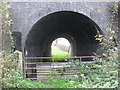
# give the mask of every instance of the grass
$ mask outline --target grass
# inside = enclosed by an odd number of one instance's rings
[[[62,50],[55,46],[53,46],[52,49],[52,57],[70,57],[69,53]],[[57,59],[53,59],[56,60],[64,60],[60,58],[55,58]]]

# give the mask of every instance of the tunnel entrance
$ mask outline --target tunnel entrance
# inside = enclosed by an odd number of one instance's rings
[[[65,38],[61,37],[56,39],[52,42],[51,49],[51,56],[54,57],[70,57],[71,55],[71,47],[70,42]]]
[[[48,15],[42,18],[37,22],[35,24],[31,29],[27,37],[25,45],[25,56],[32,57],[50,57],[51,55],[51,45],[54,40],[59,37],[63,37],[67,39],[68,39],[71,44],[71,56],[90,56],[97,52],[99,48],[99,41],[96,41],[95,38],[96,34],[97,36],[97,32],[98,30],[101,34],[102,33],[99,27],[96,23],[86,16],[82,14],[76,12],[68,11],[60,11]]]
[[[97,41],[96,42],[95,37],[98,33],[98,30],[102,35],[102,33],[99,27],[96,23],[86,16],[82,14],[76,12],[68,11],[60,11],[48,15],[42,18],[35,23],[31,29],[26,39],[24,50],[25,57],[51,57],[51,45],[54,40],[60,37],[64,37],[65,38],[70,42],[71,48],[71,56],[91,56],[95,54],[93,53],[98,53],[99,47],[100,46],[99,41]],[[26,77],[33,78],[37,77],[37,69],[26,70],[27,73],[34,73],[34,75],[32,74],[27,74]],[[45,62],[50,60],[44,59],[34,60],[30,59],[32,60],[27,60],[27,64],[29,62]],[[34,68],[39,67],[35,64],[30,64],[26,67]],[[92,58],[85,58],[81,60],[89,60]]]

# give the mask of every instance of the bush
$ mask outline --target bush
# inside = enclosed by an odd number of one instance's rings
[[[77,68],[79,68],[79,70],[75,72],[74,71],[74,76],[72,76],[68,78],[60,76],[55,75],[53,76],[48,77],[46,80],[46,81],[50,87],[51,88],[117,88],[118,86],[118,70],[117,66],[118,67],[116,63],[118,62],[112,59],[111,61],[111,58],[104,59],[101,58],[97,61],[101,62],[101,64],[99,63],[95,63],[87,65],[88,64],[83,64],[82,61],[80,65],[76,65]],[[110,59],[109,62],[108,59]]]
[[[17,71],[13,69],[9,74],[8,76],[10,77],[6,77],[2,79],[2,88],[47,88],[45,85],[40,82],[31,81],[31,80],[23,78],[22,74],[19,72],[15,72]],[[12,75],[13,74],[15,75]]]
[[[3,75],[2,75],[3,77],[1,81],[2,85],[2,88],[47,88],[45,85],[40,82],[30,81],[32,80],[26,79],[22,76],[22,71],[21,71],[19,66],[18,68],[19,54],[22,52],[17,51],[10,53],[7,55],[2,54],[4,58],[2,66],[2,71]]]

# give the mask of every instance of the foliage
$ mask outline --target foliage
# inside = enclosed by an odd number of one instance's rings
[[[6,54],[2,53],[3,55],[2,56],[4,60],[2,60],[2,64],[1,68],[2,66],[3,77],[9,77],[9,73],[14,69],[17,70],[18,68],[19,54],[21,53],[19,51],[15,51],[15,52],[10,54],[10,52],[7,56],[6,53],[4,53]]]
[[[102,55],[107,57],[112,55],[112,53],[116,53],[118,51],[117,46],[118,46],[117,41],[117,37],[114,30],[109,29],[109,31],[110,35],[108,36],[100,35],[99,32],[97,36],[96,34],[96,40],[98,40],[102,43],[100,43],[102,46],[102,50],[105,50],[107,52],[103,53],[102,54]]]
[[[12,18],[11,20],[9,10],[11,7],[11,3],[8,3],[3,0],[4,1],[0,1],[0,24],[2,29],[1,33],[2,31],[2,36],[3,42],[2,40],[3,47],[2,45],[3,50],[6,50],[6,46],[8,45],[6,45],[8,42],[5,43],[5,41],[9,39],[10,43],[12,48],[14,48],[14,43],[11,30],[10,29],[10,25],[14,23],[12,23]],[[4,53],[8,53],[12,51],[11,49],[10,51]]]
[[[109,23],[110,22],[109,24],[108,22],[108,26],[106,30],[108,34],[106,35],[104,35],[100,34],[99,30],[96,36],[96,40],[100,41],[102,43],[100,43],[102,47],[102,50],[107,51],[104,53],[102,53],[104,57],[105,55],[107,57],[113,55],[111,54],[116,52],[117,54],[118,48],[118,30],[119,32],[118,25],[118,2],[113,2],[108,9],[109,9],[110,14],[111,14]]]
[[[118,61],[115,61],[110,57],[106,59],[99,58],[101,59],[96,60],[98,61],[92,64],[85,64],[81,62],[78,66],[78,63],[75,67],[79,68],[79,70],[75,72],[74,71],[74,76],[68,77],[70,78],[55,75],[53,76],[48,77],[46,80],[46,81],[50,87],[51,88],[117,88],[118,86],[118,70],[117,66],[118,67],[116,63],[118,63]]]
[[[1,83],[2,81],[2,88],[46,88],[46,86],[40,82],[34,82],[28,79],[25,79],[22,75],[20,68],[18,66],[18,62],[19,58],[18,57],[20,53],[19,51],[15,51],[15,52],[10,54],[6,56],[7,55],[3,55],[4,58],[3,63],[1,66],[2,68],[3,77]]]
[[[13,70],[9,73],[9,77],[6,78],[6,77],[2,79],[2,88],[47,88],[45,85],[40,82],[31,81],[31,80],[23,78],[23,77],[21,73],[16,71],[17,70],[11,69]]]
[[[118,3],[113,3],[110,8],[111,8],[111,12],[112,16],[111,18],[113,19],[111,20],[115,22],[115,20],[118,20]]]
[[[2,24],[3,28],[5,26],[10,26],[12,21],[10,18],[10,15],[8,9],[11,8],[11,4],[4,1],[0,1],[0,13],[2,16],[1,15],[2,19]]]
[[[50,88],[75,88],[73,87],[77,84],[75,82],[74,84],[68,79],[70,78],[67,78],[63,77],[65,78],[61,77],[56,77],[53,79],[54,78],[50,78],[46,81],[50,84]]]
[[[2,66],[2,72],[3,82],[1,83],[9,83],[11,82],[11,84],[17,81],[15,80],[14,82],[14,74],[15,76],[17,71],[18,72],[20,72],[20,70],[16,67],[18,67],[18,63],[19,57],[18,59],[19,55],[19,51],[15,51],[15,52],[10,54],[10,52],[7,56],[6,53],[2,53],[2,57],[3,57],[1,68]],[[7,80],[7,82],[6,81],[4,82],[5,78],[6,80],[8,78],[11,80]],[[4,88],[4,85],[8,85],[7,84],[3,84],[3,86]],[[15,73],[15,69],[16,71]]]
[[[100,60],[97,61],[99,62],[90,65],[86,65],[81,63],[80,66],[77,66],[81,69],[77,72],[78,78],[78,80],[82,82],[88,81],[87,82],[91,83],[89,87],[91,88],[95,87],[96,88],[106,88],[117,87],[118,83],[117,79],[118,81],[117,74],[118,76],[118,71],[116,62],[110,59],[110,61],[108,61],[104,59],[100,59]],[[108,84],[109,82],[109,85],[106,85],[106,83]]]

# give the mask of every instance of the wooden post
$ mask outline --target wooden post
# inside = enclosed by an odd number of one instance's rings
[[[22,53],[19,53],[19,59],[18,66],[22,72],[23,68],[23,66],[22,63],[23,63],[22,60],[23,62],[22,57]]]

